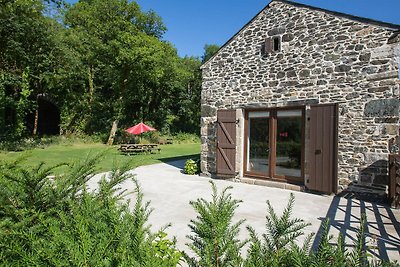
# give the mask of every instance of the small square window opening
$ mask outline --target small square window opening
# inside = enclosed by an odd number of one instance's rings
[[[274,37],[273,40],[273,46],[272,48],[274,52],[279,51],[280,51],[280,46],[281,48],[280,42],[280,38],[278,37]]]

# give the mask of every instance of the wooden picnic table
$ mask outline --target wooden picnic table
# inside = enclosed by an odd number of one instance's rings
[[[119,150],[123,153],[129,154],[132,153],[148,153],[146,152],[152,153],[157,151],[160,152],[161,148],[159,148],[158,144],[121,144],[119,148]]]
[[[163,145],[169,144],[173,144],[173,139],[169,138],[165,139],[160,139],[158,142],[158,144]]]

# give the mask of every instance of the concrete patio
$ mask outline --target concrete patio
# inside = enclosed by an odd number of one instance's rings
[[[235,199],[243,200],[236,211],[235,222],[240,219],[247,219],[240,233],[240,238],[245,240],[248,236],[245,226],[249,225],[255,228],[260,235],[265,231],[266,201],[269,200],[277,213],[281,214],[288,201],[290,193],[295,194],[295,201],[293,217],[297,217],[312,224],[307,229],[306,234],[313,232],[318,234],[314,241],[314,246],[318,245],[318,235],[321,231],[321,222],[328,217],[330,221],[330,233],[336,237],[340,231],[346,238],[346,242],[350,248],[353,244],[352,240],[355,236],[361,213],[367,213],[367,239],[369,248],[369,253],[378,258],[396,260],[400,261],[400,210],[394,210],[385,205],[377,204],[350,198],[343,198],[336,196],[319,195],[241,183],[237,183],[220,180],[213,180],[216,184],[219,191],[228,186],[234,187],[230,191]],[[191,233],[188,225],[191,219],[195,219],[196,214],[188,202],[200,198],[210,199],[211,195],[210,179],[202,177],[186,175],[181,172],[184,161],[174,161],[170,162],[140,167],[132,171],[141,185],[145,200],[151,201],[151,206],[154,210],[150,217],[150,222],[154,231],[159,229],[169,223],[173,225],[166,230],[170,237],[177,236],[177,247],[182,250],[188,251],[186,244],[189,240],[185,237]],[[133,183],[129,181],[122,185],[129,190],[134,190]],[[94,187],[100,177],[99,175],[90,180],[90,185]]]

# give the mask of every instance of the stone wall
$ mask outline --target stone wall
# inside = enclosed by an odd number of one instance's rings
[[[387,179],[386,168],[389,145],[388,141],[398,133],[400,102],[399,98],[400,84],[395,53],[399,46],[398,37],[393,38],[393,30],[304,7],[274,1],[235,36],[210,60],[202,66],[203,78],[201,131],[202,141],[201,164],[202,172],[207,175],[215,174],[216,114],[217,109],[245,109],[259,107],[263,108],[313,104],[339,103],[339,158],[338,175],[340,184],[346,185],[350,181],[359,179],[369,182]],[[261,51],[265,38],[278,35],[281,39],[281,51],[263,56]],[[243,146],[239,138],[238,149]]]

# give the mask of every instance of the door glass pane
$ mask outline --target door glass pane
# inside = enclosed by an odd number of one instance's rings
[[[260,173],[267,174],[269,173],[269,112],[250,112],[249,115],[248,126],[249,124],[248,133],[248,149],[247,153],[248,157],[247,164],[247,171]]]
[[[276,146],[276,166],[275,173],[278,175],[282,175],[296,177],[301,177],[301,160],[302,138],[302,114],[301,110],[292,110],[288,111],[277,111],[277,128],[276,137],[277,141]]]

